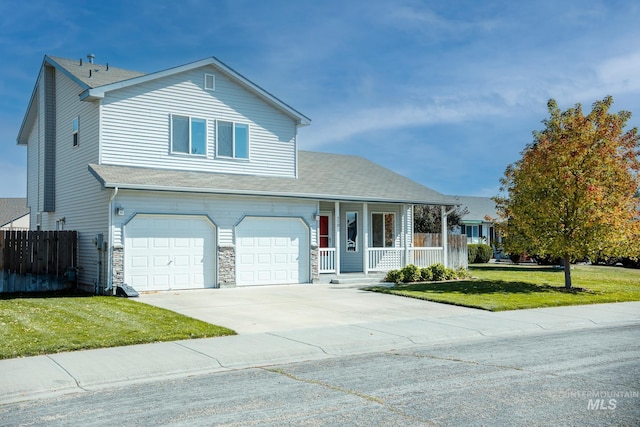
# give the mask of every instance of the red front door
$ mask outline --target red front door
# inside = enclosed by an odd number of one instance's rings
[[[322,248],[329,248],[329,217],[325,215],[321,215],[319,223],[319,246]]]

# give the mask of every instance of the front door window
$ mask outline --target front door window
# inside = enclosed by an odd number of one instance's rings
[[[346,212],[347,228],[347,235],[346,248],[347,252],[357,252],[357,235],[358,231],[357,216],[357,212]]]

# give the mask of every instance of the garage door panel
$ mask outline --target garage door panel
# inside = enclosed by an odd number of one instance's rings
[[[133,248],[141,248],[145,249],[149,247],[147,238],[132,238],[130,243]]]
[[[144,256],[134,256],[132,257],[131,258],[131,267],[136,268],[145,268],[145,270],[148,266],[148,257]]]
[[[309,274],[309,228],[298,218],[268,218],[250,217],[243,220],[236,228],[237,262],[237,285],[279,284],[308,282]]]
[[[170,215],[161,216],[151,215],[138,215],[125,227],[125,281],[139,291],[150,290],[186,289],[214,286],[216,258],[215,227],[206,217]]]

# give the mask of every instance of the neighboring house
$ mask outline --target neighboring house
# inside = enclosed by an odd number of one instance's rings
[[[444,248],[412,248],[412,204],[456,204],[454,200],[360,157],[299,151],[297,128],[311,124],[308,118],[213,57],[155,73],[143,74],[96,63],[45,56],[17,141],[28,148],[28,206],[32,209],[31,224],[32,229],[66,229],[79,231],[79,282],[101,293],[111,293],[115,286],[125,283],[140,291],[315,282],[322,273],[385,271],[412,262],[447,262]]]
[[[29,230],[29,209],[27,206],[27,198],[0,198],[0,230]]]
[[[498,216],[495,203],[491,198],[485,197],[457,196],[458,202],[463,209],[466,208],[468,213],[462,217],[462,224],[458,231],[462,234],[466,234],[468,239],[468,244],[475,244],[484,243],[493,246],[495,252],[496,246],[499,242],[499,238],[496,234],[493,222],[486,218],[497,218]]]

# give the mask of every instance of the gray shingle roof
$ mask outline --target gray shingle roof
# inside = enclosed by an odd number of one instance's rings
[[[306,198],[322,200],[381,202],[424,204],[456,204],[455,199],[428,188],[362,157],[345,155],[300,151],[299,158],[298,179],[288,178],[155,169],[105,165],[89,165],[89,169],[104,187],[111,188],[191,192],[222,194],[255,195]]]
[[[127,70],[110,66],[103,65],[95,63],[92,64],[85,60],[81,66],[79,60],[73,60],[52,56],[47,57],[56,63],[63,69],[67,71],[73,79],[86,86],[85,88],[93,88],[137,77],[146,74],[141,72]]]
[[[488,216],[492,218],[497,218],[498,216],[496,209],[495,203],[491,198],[487,197],[463,196],[456,196],[460,205],[467,208],[469,213],[463,217],[463,221],[485,221],[485,216]]]
[[[27,198],[0,198],[0,227],[6,225],[12,221],[22,217],[26,215],[30,212],[27,206]]]

